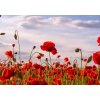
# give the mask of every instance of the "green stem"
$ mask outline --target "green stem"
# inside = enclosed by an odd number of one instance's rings
[[[19,58],[21,64],[21,59],[20,48],[19,36],[18,35],[18,39],[19,51]]]
[[[99,81],[100,73],[100,65],[98,65],[98,79]]]
[[[82,50],[80,50],[81,56],[81,70],[82,68]]]
[[[32,54],[30,54],[30,57],[29,62],[31,60],[34,54],[38,53],[40,52],[35,52]],[[32,52],[33,52],[33,51],[32,50]]]
[[[17,29],[15,32],[17,33],[18,40],[19,52],[19,58],[21,64],[21,58],[20,47],[20,42],[19,37]]]
[[[40,58],[40,63],[42,63],[41,59]]]
[[[3,65],[7,63],[6,62],[10,59],[9,58],[6,60],[2,60],[4,61],[3,64]],[[3,67],[5,67],[4,65]]]
[[[30,55],[29,61],[30,61],[32,57],[32,53],[34,49],[32,48]]]
[[[14,59],[17,59],[15,57],[14,50],[14,46],[13,48],[13,64],[15,64]]]
[[[52,65],[51,58],[50,52],[49,52],[50,64],[51,65]]]
[[[85,67],[86,67],[88,63],[86,61]]]
[[[14,55],[14,46],[13,48],[13,57]]]

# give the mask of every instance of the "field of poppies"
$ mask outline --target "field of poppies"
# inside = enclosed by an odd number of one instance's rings
[[[34,46],[29,54],[29,59],[27,62],[22,60],[21,58],[20,43],[18,31],[16,29],[14,36],[15,41],[19,42],[18,43],[19,51],[17,52],[15,52],[15,46],[17,45],[12,43],[12,50],[8,50],[5,52],[6,60],[0,60],[0,84],[3,85],[99,85],[100,83],[100,51],[97,51],[87,58],[83,58],[82,51],[80,48],[76,48],[75,51],[76,53],[80,53],[80,64],[77,63],[79,62],[75,59],[72,63],[68,57],[63,58],[63,65],[61,62],[57,61],[52,61],[51,55],[53,55],[57,58],[55,59],[60,59],[61,55],[60,56],[57,52],[56,44],[51,41],[47,41],[40,45],[40,49],[43,51],[48,52],[49,57],[44,59],[46,60],[42,61],[41,60],[46,56],[42,53],[38,52],[34,52],[34,49],[36,49],[36,46]],[[32,62],[32,58],[34,54],[38,54],[36,58],[41,62],[39,63],[34,63]],[[100,46],[100,37],[98,37],[97,40],[98,46]],[[94,63],[94,65],[90,66],[88,66],[88,62],[89,64],[92,60]],[[0,33],[0,37],[7,35],[4,33]],[[83,65],[83,63],[84,61],[85,65]]]

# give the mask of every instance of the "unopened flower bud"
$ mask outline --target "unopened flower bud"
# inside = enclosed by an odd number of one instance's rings
[[[17,54],[17,52],[14,53]]]
[[[33,49],[37,48],[35,47],[37,46],[33,46]]]
[[[80,50],[81,49],[77,48],[76,47],[75,52],[79,52]]]
[[[15,44],[12,44],[12,47],[15,47]]]
[[[44,59],[48,62],[48,58]]]

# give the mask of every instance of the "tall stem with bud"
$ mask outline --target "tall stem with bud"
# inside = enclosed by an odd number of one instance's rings
[[[81,70],[82,68],[82,50],[80,48],[81,60]]]
[[[74,52],[80,52],[81,56],[81,70],[82,68],[82,50],[79,48],[78,48],[74,50],[76,51]]]
[[[21,64],[21,57],[20,48],[20,44],[19,35],[17,30],[15,30],[15,35],[14,36],[15,40],[18,40],[19,52],[19,58]]]
[[[31,60],[33,55],[32,56],[33,51],[36,47],[37,46],[33,46],[33,47],[30,54],[29,58],[29,62]]]

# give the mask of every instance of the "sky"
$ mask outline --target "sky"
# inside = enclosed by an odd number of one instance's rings
[[[13,37],[16,29],[17,30],[18,30],[20,38],[21,50],[22,53],[21,54],[22,58],[27,59],[28,59],[29,55],[29,53],[34,45],[37,47],[35,51],[38,51],[44,53],[48,58],[48,53],[41,51],[40,46],[41,45],[46,41],[50,41],[54,42],[58,52],[61,56],[61,60],[62,59],[67,56],[71,58],[78,58],[80,55],[77,53],[75,53],[75,49],[77,48],[81,48],[83,52],[83,56],[84,58],[88,57],[98,50],[100,50],[100,47],[98,47],[97,40],[97,38],[100,34],[100,16],[98,15],[55,15],[57,16],[51,15],[28,15],[2,15],[2,17],[0,19],[0,33],[4,32],[7,34],[4,36],[0,36],[0,58],[1,60],[4,56],[4,52],[7,50],[12,50],[11,44],[16,43],[16,47],[15,50],[18,51],[18,47],[17,42]],[[52,55],[52,59],[54,59],[57,57]]]

